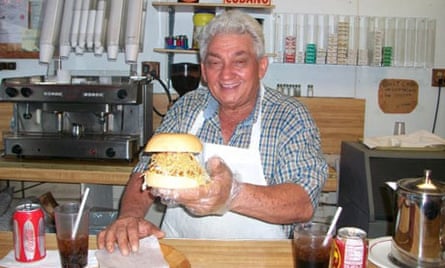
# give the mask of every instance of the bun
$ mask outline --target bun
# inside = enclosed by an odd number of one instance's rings
[[[198,153],[202,152],[203,147],[201,141],[195,136],[190,134],[180,133],[160,133],[154,135],[148,142],[144,150],[146,152],[185,152]]]
[[[153,136],[148,142],[145,148],[145,152],[150,152],[150,162],[146,171],[144,171],[144,179],[143,190],[148,187],[174,189],[195,188],[208,182],[210,178],[198,159],[196,155],[202,152],[203,146],[200,141],[196,136],[190,134],[170,133],[161,133]]]

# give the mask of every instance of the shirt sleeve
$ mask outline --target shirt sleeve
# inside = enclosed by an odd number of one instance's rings
[[[133,168],[132,173],[142,173],[147,169],[150,162],[150,156],[142,153],[139,158],[139,160],[135,167]]]
[[[310,197],[313,207],[316,208],[318,204],[318,200],[328,175],[328,166],[321,148],[321,141],[319,131],[314,121],[308,111],[304,106],[295,107],[288,115],[283,115],[281,124],[279,126],[277,160],[275,164],[276,183],[292,182],[297,184],[304,188]]]
[[[289,155],[285,158],[291,159],[290,163],[291,177],[293,181],[303,187],[307,192],[315,209],[318,205],[318,201],[322,190],[328,175],[328,167],[320,146],[320,141],[318,129],[314,126],[305,130],[294,138],[296,139],[291,140],[292,147],[297,146],[298,148],[293,155]]]

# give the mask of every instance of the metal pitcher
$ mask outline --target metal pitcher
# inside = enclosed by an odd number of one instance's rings
[[[445,227],[445,212],[444,208],[445,192],[445,184],[438,182],[434,182],[431,178],[431,171],[426,169],[424,178],[412,178],[402,179],[397,182],[396,197],[396,212],[395,231],[392,237],[391,254],[391,258],[409,267],[445,267]]]

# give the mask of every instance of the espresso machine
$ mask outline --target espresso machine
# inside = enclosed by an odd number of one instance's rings
[[[38,157],[88,159],[132,160],[152,135],[153,85],[147,78],[134,78],[122,76],[103,77],[97,76],[72,76],[69,83],[61,83],[46,81],[44,76],[33,76],[29,77],[3,79],[0,90],[0,101],[14,103],[13,117],[11,121],[11,129],[3,135],[5,156],[13,156],[33,158]]]

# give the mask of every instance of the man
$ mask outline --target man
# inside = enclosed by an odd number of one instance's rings
[[[305,107],[296,100],[271,89],[265,88],[261,83],[268,66],[268,60],[265,55],[264,40],[261,26],[252,17],[237,10],[231,10],[218,15],[206,26],[200,37],[200,52],[202,79],[208,88],[200,88],[185,95],[169,110],[157,132],[191,133],[197,135],[203,144],[208,171],[212,179],[210,186],[191,191],[166,191],[162,189],[152,189],[150,193],[141,191],[141,173],[136,173],[131,176],[122,199],[119,218],[98,236],[98,246],[112,251],[116,242],[124,255],[137,250],[139,239],[152,234],[158,237],[171,237],[245,239],[267,239],[288,238],[294,223],[310,220],[317,205],[319,195],[327,177],[327,164],[322,155],[318,130]],[[181,206],[167,208],[161,230],[143,218],[156,195],[165,200],[172,200]]]

